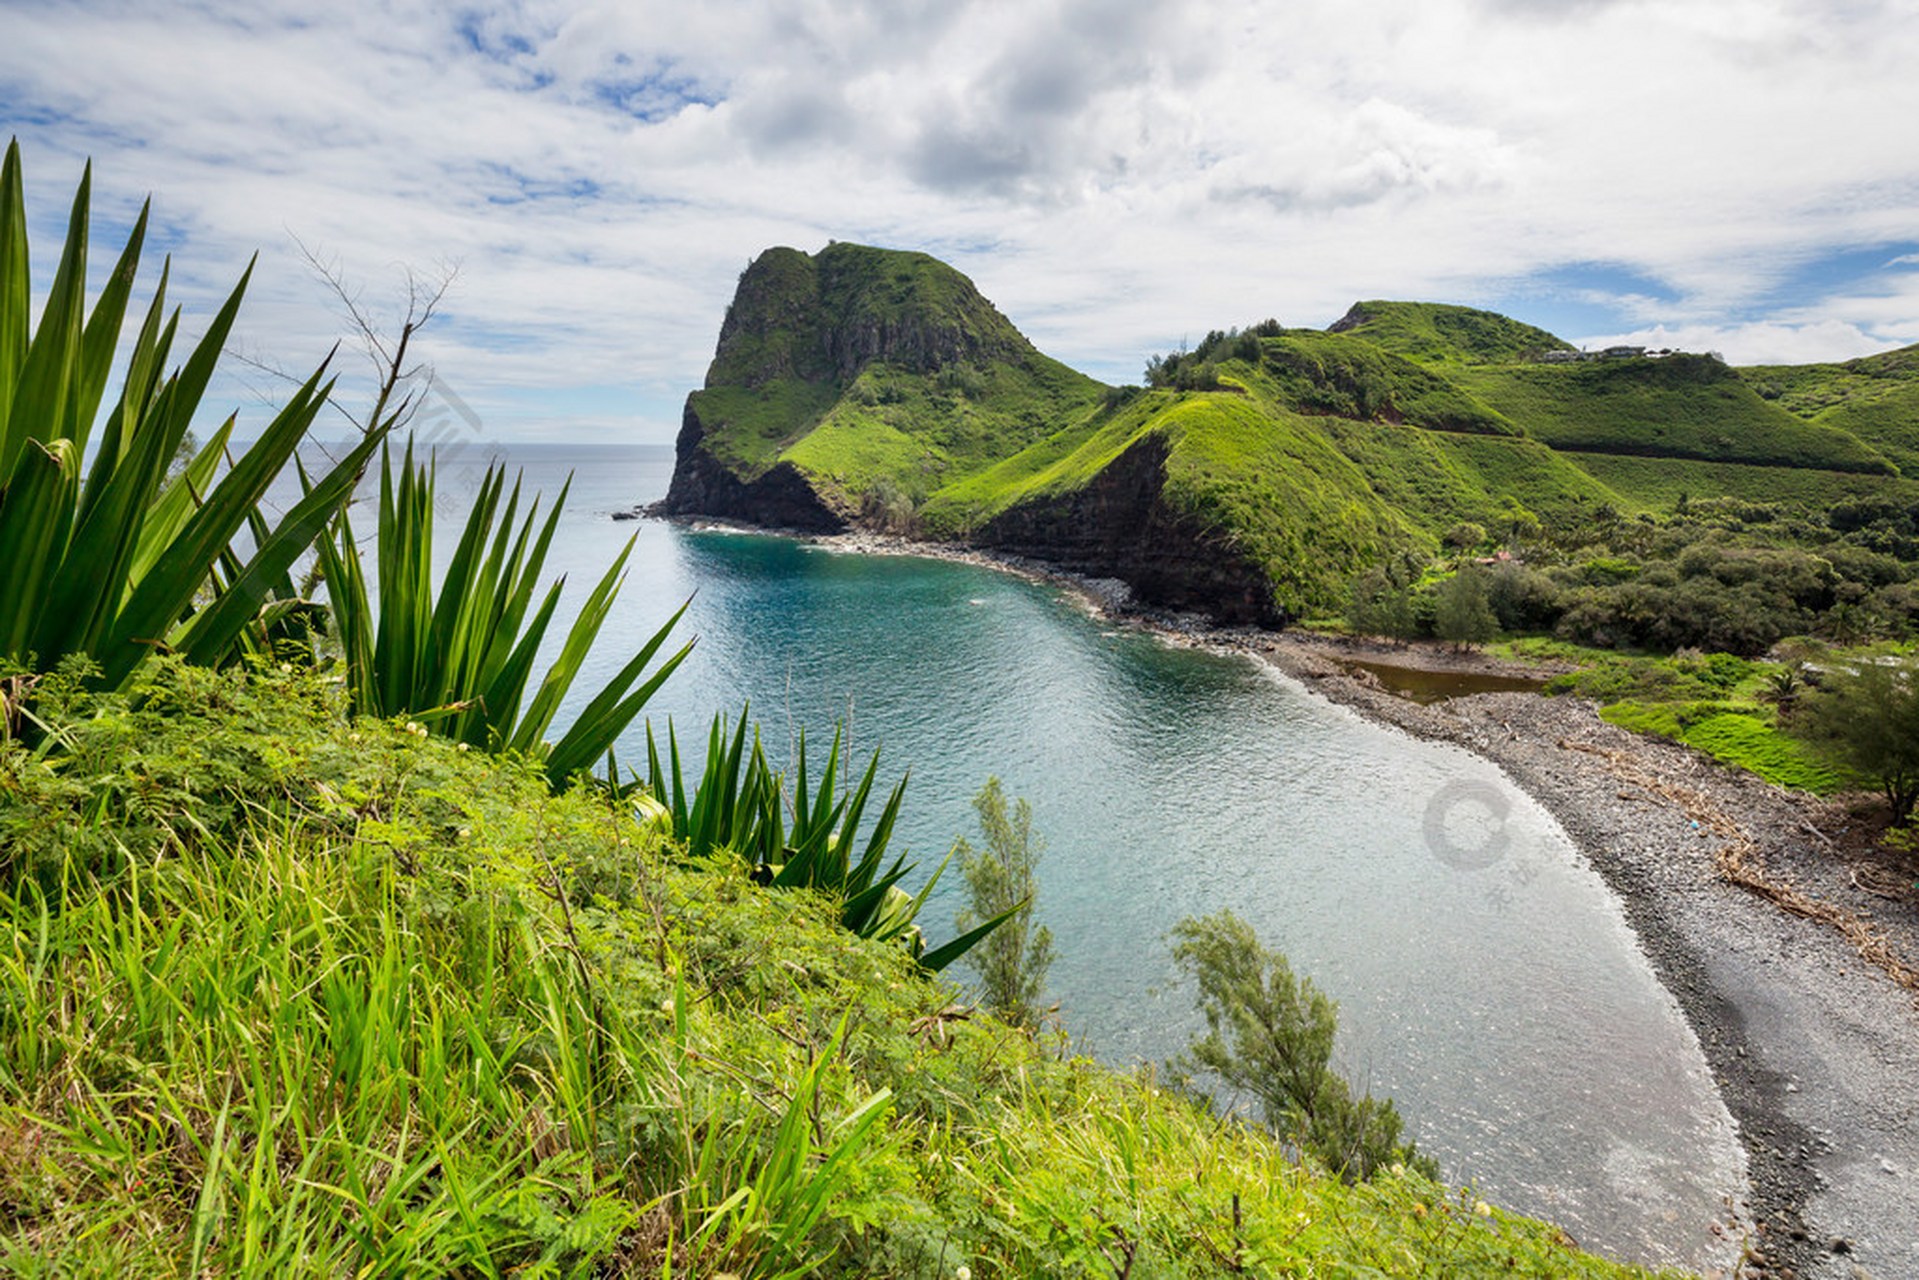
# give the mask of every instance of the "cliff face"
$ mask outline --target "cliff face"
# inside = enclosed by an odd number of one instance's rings
[[[840,533],[850,528],[849,516],[828,503],[792,462],[778,463],[749,480],[743,480],[702,445],[706,430],[691,402],[684,411],[683,424],[676,443],[676,465],[666,497],[653,510],[660,515],[698,515],[767,527],[814,533]]]
[[[979,545],[1047,561],[1073,571],[1124,580],[1142,602],[1160,607],[1209,613],[1222,623],[1279,626],[1287,622],[1261,566],[1229,549],[1163,500],[1168,448],[1160,437],[1150,435],[1131,446],[1083,487],[1055,498],[1016,506],[981,526],[972,539]]]

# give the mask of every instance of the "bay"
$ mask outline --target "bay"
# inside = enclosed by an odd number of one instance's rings
[[[1394,1098],[1419,1144],[1487,1199],[1559,1222],[1587,1247],[1638,1260],[1703,1266],[1721,1254],[1708,1228],[1740,1186],[1744,1160],[1693,1033],[1654,976],[1612,895],[1548,814],[1479,757],[1372,724],[1247,659],[1181,647],[1100,621],[1059,590],[976,566],[917,557],[837,554],[791,540],[611,518],[664,492],[673,461],[668,448],[519,445],[447,458],[439,481],[442,520],[459,518],[489,456],[525,468],[528,487],[553,495],[570,472],[573,486],[553,554],[576,602],[630,538],[629,580],[569,708],[570,712],[684,601],[696,651],[649,708],[658,732],[670,719],[696,757],[712,714],[749,707],[776,759],[786,759],[801,728],[821,747],[842,722],[858,755],[880,748],[883,779],[912,773],[899,835],[927,873],[960,835],[977,836],[970,800],[991,775],[1030,805],[1047,850],[1040,865],[1039,914],[1056,936],[1049,994],[1079,1048],[1120,1067],[1174,1056],[1199,1026],[1190,991],[1180,989],[1164,935],[1183,916],[1231,908],[1340,1003],[1339,1065],[1359,1084]],[[951,935],[958,876],[932,898],[923,922],[934,941]],[[638,729],[621,746],[627,761],[645,758]]]

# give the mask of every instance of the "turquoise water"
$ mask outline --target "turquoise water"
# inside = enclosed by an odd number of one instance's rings
[[[912,770],[900,836],[928,868],[974,826],[970,800],[990,774],[1029,802],[1045,845],[1038,910],[1056,937],[1049,996],[1082,1047],[1114,1064],[1163,1060],[1181,1049],[1198,1022],[1171,966],[1165,932],[1184,915],[1231,907],[1341,1003],[1340,1062],[1352,1078],[1395,1098],[1413,1133],[1455,1181],[1476,1181],[1488,1198],[1562,1222],[1583,1244],[1633,1258],[1699,1264],[1712,1256],[1708,1225],[1738,1186],[1741,1158],[1696,1042],[1639,951],[1616,902],[1546,813],[1476,756],[1369,724],[1249,660],[1180,648],[1100,622],[1059,592],[989,570],[919,558],[842,555],[780,539],[611,520],[610,513],[663,494],[672,463],[668,450],[515,448],[530,483],[552,494],[569,466],[576,480],[555,555],[581,593],[629,537],[636,540],[627,588],[596,655],[603,675],[689,596],[685,630],[699,645],[651,709],[698,740],[712,714],[750,702],[777,757],[801,725],[821,739],[844,719],[858,753],[881,747],[883,778]],[[935,941],[949,934],[957,903],[942,887],[925,920]],[[475,480],[455,465],[442,477],[443,507],[454,514]]]

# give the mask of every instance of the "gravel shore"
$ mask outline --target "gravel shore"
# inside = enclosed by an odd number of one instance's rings
[[[1224,643],[1259,655],[1320,694],[1415,735],[1452,742],[1490,759],[1549,809],[1619,896],[1648,956],[1695,1029],[1749,1155],[1752,1258],[1743,1275],[1898,1280],[1919,1277],[1919,1014],[1913,991],[1896,980],[1919,966],[1919,923],[1909,894],[1899,903],[1879,895],[1838,850],[1854,820],[1842,807],[1781,790],[1677,745],[1629,733],[1603,722],[1590,701],[1522,693],[1479,694],[1425,706],[1385,691],[1346,667],[1347,646],[1320,638],[1233,633]],[[1729,853],[1750,880],[1772,887],[1789,905],[1725,878]],[[1853,930],[1802,914],[1807,905]]]
[[[1753,1280],[1919,1280],[1919,916],[1911,890],[1849,856],[1861,824],[1844,807],[1780,789],[1676,744],[1632,734],[1602,721],[1593,702],[1531,693],[1480,693],[1425,705],[1385,690],[1354,659],[1426,669],[1526,674],[1439,646],[1383,647],[1300,633],[1213,629],[1199,618],[1136,612],[1122,583],[1065,575],[1043,564],[865,534],[817,540],[845,552],[932,555],[1005,569],[1069,587],[1094,610],[1185,642],[1253,654],[1322,696],[1416,736],[1455,743],[1492,761],[1548,809],[1620,898],[1647,955],[1695,1030],[1749,1157],[1747,1257],[1738,1273]]]

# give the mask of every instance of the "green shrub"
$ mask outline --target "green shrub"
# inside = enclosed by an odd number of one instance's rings
[[[1336,1028],[1336,1005],[1307,978],[1296,978],[1284,955],[1263,948],[1250,927],[1228,910],[1209,917],[1184,919],[1173,929],[1175,961],[1198,986],[1198,1003],[1208,1028],[1188,1049],[1189,1064],[1257,1100],[1267,1126],[1349,1181],[1369,1179],[1390,1165],[1405,1165],[1437,1178],[1437,1165],[1401,1138],[1403,1125],[1391,1101],[1359,1095],[1330,1066]]]
[[[1000,779],[992,776],[974,800],[986,848],[976,849],[962,838],[952,850],[968,886],[969,905],[955,923],[963,936],[989,919],[1004,921],[963,958],[979,977],[984,1006],[1010,1025],[1037,1028],[1042,1014],[1039,1002],[1053,957],[1051,933],[1045,926],[1033,924],[1037,884],[1034,871],[1044,844],[1031,830],[1031,806],[1022,798],[1009,814]]]

